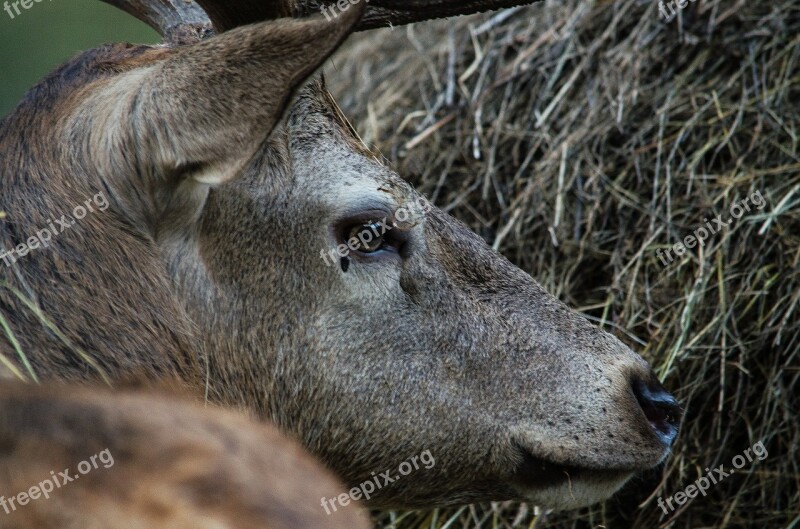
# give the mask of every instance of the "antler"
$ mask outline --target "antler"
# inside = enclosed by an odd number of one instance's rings
[[[274,19],[292,15],[287,1],[251,0],[196,0],[208,14],[216,31],[223,32],[236,27],[256,22]]]
[[[141,20],[157,31],[166,41],[177,44],[199,40],[211,35],[215,31],[219,33],[246,24],[278,18],[291,15],[289,1],[244,0],[101,0],[123,10]]]
[[[366,12],[354,31],[359,31],[394,25],[402,25],[425,20],[477,13],[534,3],[540,0],[347,0],[348,6],[362,2],[369,2]],[[271,2],[264,0],[237,0],[224,2],[215,0],[197,0],[209,15],[216,30],[221,32],[242,25],[258,21],[288,16],[306,16],[321,12],[323,7],[333,8],[339,4],[339,0],[280,0]]]
[[[371,0],[368,9],[355,31],[367,30],[381,27],[403,25],[421,21],[502,9],[506,8],[535,3],[540,0],[378,0]]]
[[[200,40],[212,34],[212,23],[205,11],[196,2],[188,0],[102,0],[105,2],[123,10],[141,20],[157,31],[166,41],[174,43],[182,43]]]
[[[338,0],[199,0],[109,0],[102,0],[135,16],[157,30],[170,43],[184,43],[199,40],[215,32],[222,32],[246,24],[288,16],[304,16],[318,12],[325,6],[331,7],[338,5]],[[402,25],[425,20],[470,14],[534,3],[540,0],[348,0],[348,3],[370,2],[365,15],[354,30],[359,31],[394,25]]]

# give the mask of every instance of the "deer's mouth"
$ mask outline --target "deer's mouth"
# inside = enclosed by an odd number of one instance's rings
[[[535,456],[527,449],[520,447],[523,460],[515,472],[513,480],[523,496],[536,502],[544,507],[559,509],[577,508],[604,500],[616,492],[634,473],[637,469],[619,468],[600,469],[565,463],[557,463]]]
[[[528,451],[522,448],[523,460],[516,473],[516,481],[527,488],[539,489],[557,486],[577,480],[608,480],[623,479],[635,472],[635,469],[600,469],[585,467],[569,464],[554,463],[533,455]]]

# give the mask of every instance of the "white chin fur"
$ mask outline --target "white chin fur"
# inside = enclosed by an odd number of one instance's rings
[[[610,497],[622,487],[631,476],[619,479],[603,481],[599,480],[586,481],[578,479],[569,481],[560,485],[543,490],[531,490],[526,493],[529,502],[545,509],[557,511],[575,509],[591,505],[602,501]]]

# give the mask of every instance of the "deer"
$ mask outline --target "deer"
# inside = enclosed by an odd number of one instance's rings
[[[0,527],[7,529],[233,529],[311,529],[324,527],[362,529],[371,527],[368,516],[354,504],[342,506],[329,515],[320,508],[315,498],[338,493],[345,487],[296,441],[290,439],[274,427],[232,410],[203,406],[179,387],[164,383],[152,388],[130,380],[113,388],[70,385],[56,381],[41,386],[16,382],[0,384],[0,514]]]
[[[319,13],[320,3],[307,1],[107,0],[159,31],[165,42],[155,46],[112,44],[81,54],[42,80],[0,124],[0,247],[10,256],[0,268],[0,376],[5,400],[66,424],[59,432],[28,429],[55,453],[77,455],[67,444],[83,434],[97,450],[131,431],[150,432],[152,450],[177,451],[161,432],[172,423],[232,423],[225,413],[252,415],[244,431],[274,428],[281,434],[216,457],[230,462],[295,443],[350,488],[427,450],[435,457],[436,466],[390,482],[361,503],[371,508],[422,508],[487,501],[520,500],[551,509],[572,509],[605,500],[636,474],[663,463],[677,436],[683,411],[644,359],[624,343],[561,302],[457,220],[429,202],[363,144],[327,89],[321,71],[331,54],[354,32],[530,3],[510,0],[338,2],[335,18]],[[216,408],[207,416],[179,399],[148,388],[168,380],[187,394]],[[19,412],[3,424],[0,447],[16,446],[30,414]],[[103,413],[110,426],[102,434],[80,426],[83,417]],[[207,436],[224,436],[235,428],[206,426]],[[99,196],[106,208],[75,215]],[[109,474],[102,478],[109,491],[122,491]],[[106,390],[133,379],[138,389]],[[140,414],[127,415],[135,399],[141,399]],[[0,473],[0,491],[8,491],[8,474]],[[47,469],[22,453],[17,460]],[[192,438],[185,450],[197,450],[202,441]],[[219,486],[234,497],[242,488]],[[313,500],[298,493],[289,503]],[[217,487],[211,475],[204,486]]]

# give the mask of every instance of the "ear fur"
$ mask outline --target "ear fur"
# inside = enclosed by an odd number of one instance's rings
[[[360,19],[365,6],[355,5],[349,10],[331,21],[320,15],[303,19],[280,19],[238,28],[195,44],[175,49],[168,57],[150,66],[124,74],[116,89],[110,92],[118,97],[121,91],[128,93],[126,108],[132,108],[133,138],[132,144],[137,151],[137,158],[148,160],[159,173],[168,175],[179,172],[191,175],[198,182],[211,185],[223,184],[239,173],[280,120],[295,91],[340,45]]]

